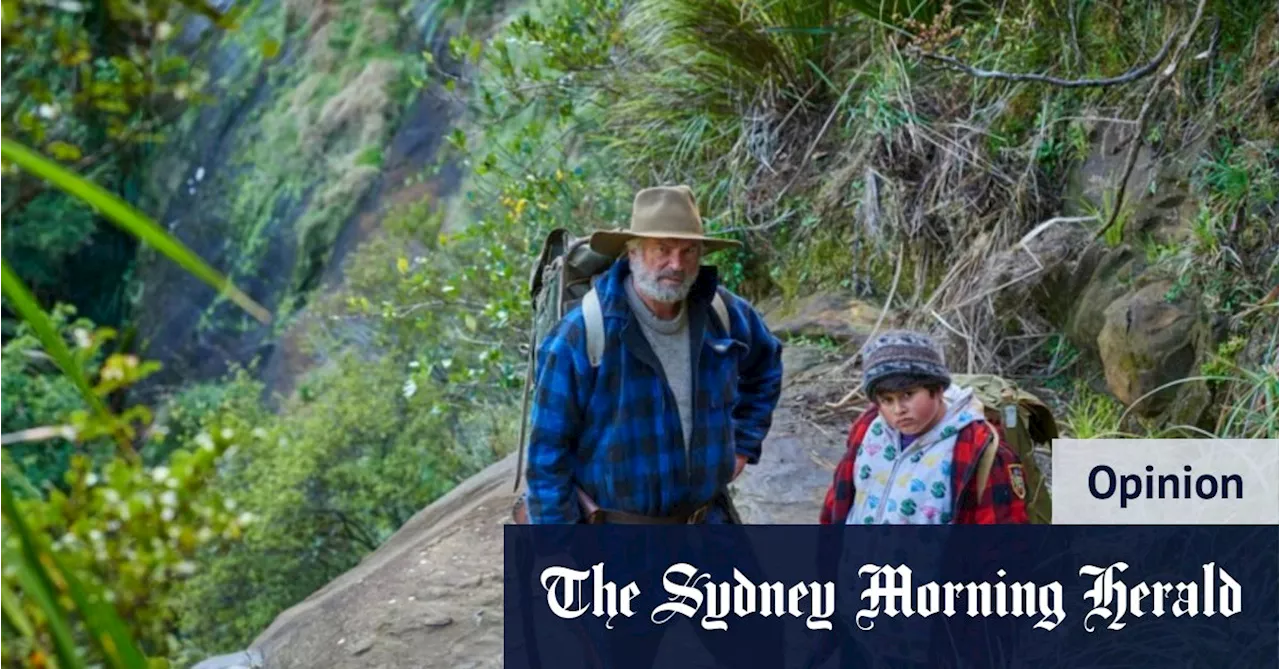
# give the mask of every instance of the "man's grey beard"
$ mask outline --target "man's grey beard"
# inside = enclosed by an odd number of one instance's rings
[[[687,296],[696,278],[696,272],[688,274],[679,286],[672,286],[658,282],[665,277],[675,278],[679,276],[679,272],[669,271],[654,272],[645,265],[642,259],[633,256],[631,264],[633,277],[636,290],[653,300],[664,303],[675,303],[684,300]]]

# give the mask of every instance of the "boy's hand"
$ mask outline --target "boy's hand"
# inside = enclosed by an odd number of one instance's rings
[[[733,476],[731,480],[735,480],[741,473],[744,469],[747,463],[747,456],[740,454],[736,454],[736,463]]]

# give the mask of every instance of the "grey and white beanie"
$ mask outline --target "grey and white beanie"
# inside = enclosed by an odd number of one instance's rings
[[[874,397],[876,385],[888,377],[900,375],[908,375],[919,378],[921,382],[936,381],[945,387],[951,384],[950,375],[941,351],[933,339],[923,333],[901,330],[894,330],[879,334],[866,342],[862,348],[863,368],[862,390],[868,398]]]

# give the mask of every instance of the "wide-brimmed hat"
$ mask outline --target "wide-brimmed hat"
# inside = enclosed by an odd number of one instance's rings
[[[621,230],[597,231],[590,237],[590,245],[593,250],[607,256],[614,257],[622,254],[628,241],[637,238],[694,240],[703,242],[707,253],[741,245],[739,241],[705,236],[701,217],[691,189],[684,185],[670,187],[654,187],[641,190],[635,195],[629,229]]]

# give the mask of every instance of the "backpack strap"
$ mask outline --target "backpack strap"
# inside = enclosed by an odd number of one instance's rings
[[[727,334],[730,330],[730,323],[728,309],[720,291],[717,290],[711,303],[713,313],[715,314],[722,328]]]
[[[993,426],[987,425],[990,435],[980,457],[977,473],[977,495],[980,500],[986,488],[999,446],[999,437],[998,433]]]
[[[598,295],[593,286],[583,298],[581,305],[586,327],[586,337],[588,357],[593,368],[598,366],[603,355],[604,343],[604,327],[602,310]]]
[[[597,367],[603,355],[604,345],[604,329],[602,309],[598,294],[593,286],[584,296],[581,303],[586,329],[586,338],[588,358],[592,367]],[[712,310],[723,329],[728,332],[730,324],[727,305],[718,290],[711,303]]]

